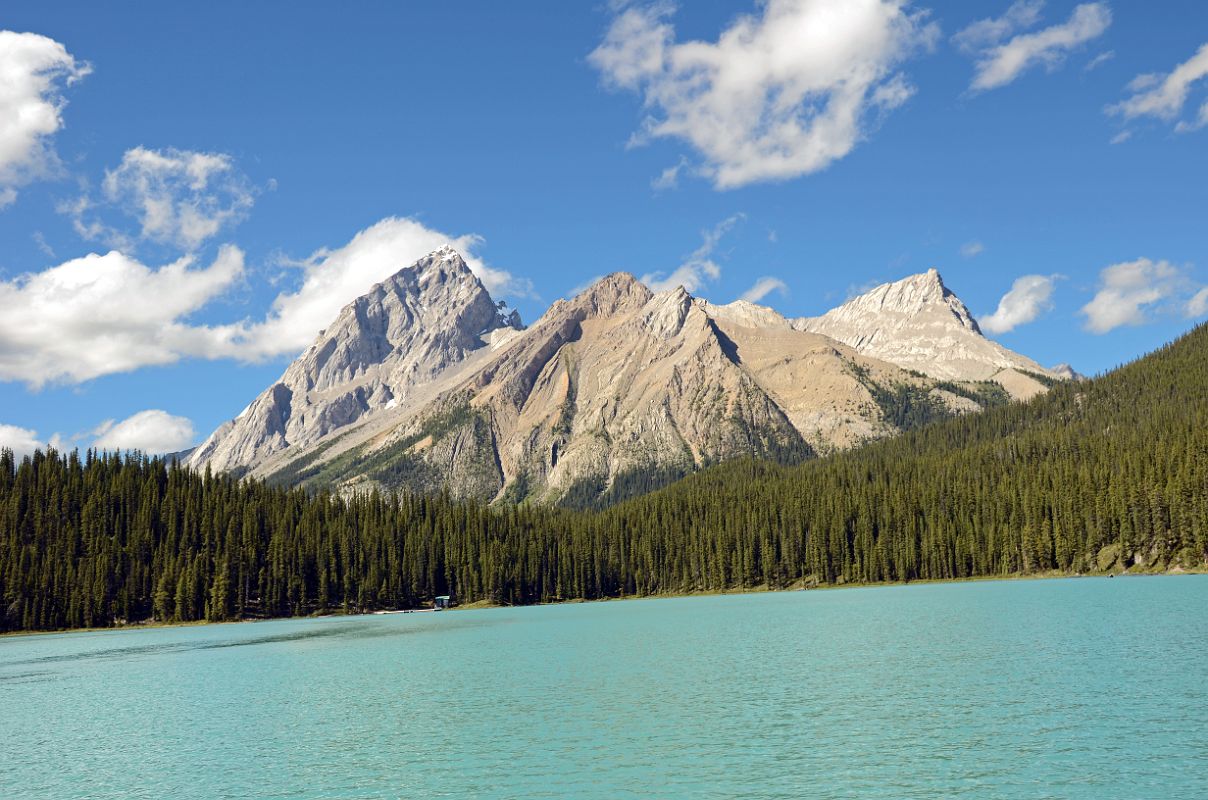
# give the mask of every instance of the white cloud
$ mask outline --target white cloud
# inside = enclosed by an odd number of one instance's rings
[[[431,229],[413,219],[392,217],[381,221],[356,234],[348,244],[333,250],[320,250],[301,263],[303,274],[302,285],[295,291],[282,293],[276,298],[266,320],[240,331],[232,354],[244,359],[260,359],[285,354],[294,354],[309,345],[318,333],[333,321],[342,307],[366,292],[373,286],[445,244],[452,245],[493,296],[529,296],[533,290],[530,282],[488,265],[474,252],[483,242],[476,234],[454,236]]]
[[[973,258],[984,252],[986,248],[982,242],[976,240],[965,243],[960,249],[960,254],[966,258]]]
[[[1140,117],[1152,117],[1170,122],[1175,120],[1183,111],[1191,86],[1208,75],[1208,43],[1205,43],[1191,58],[1177,66],[1168,75],[1146,74],[1137,76],[1127,87],[1134,93],[1123,101],[1107,108],[1108,113],[1130,120]],[[1208,103],[1204,103],[1193,121],[1180,121],[1176,126],[1177,131],[1184,132],[1208,125]]]
[[[686,158],[682,157],[676,164],[666,168],[662,171],[658,177],[651,181],[651,187],[656,190],[666,190],[678,187],[679,174],[690,164]]]
[[[0,449],[10,449],[18,459],[33,453],[37,449],[45,450],[46,444],[37,437],[37,431],[6,424],[0,424]]]
[[[234,331],[186,324],[183,320],[226,290],[243,275],[243,252],[227,245],[210,266],[194,270],[192,258],[184,258],[155,270],[116,251],[104,255],[90,254],[40,272],[0,284],[0,380],[21,380],[36,388],[53,381],[80,382],[103,375],[133,370],[146,365],[171,363],[186,355],[205,356],[226,345]]]
[[[997,334],[1009,332],[1019,326],[1032,322],[1042,314],[1053,308],[1052,298],[1054,283],[1058,276],[1052,275],[1025,275],[1015,280],[1011,288],[1000,300],[995,313],[979,319],[980,327],[988,332]]]
[[[1044,0],[1016,0],[1001,17],[982,19],[967,26],[952,37],[952,42],[964,53],[975,54],[984,49],[999,44],[1005,39],[1036,24],[1040,19],[1040,12],[1044,4]]]
[[[254,193],[246,176],[236,169],[230,156],[219,153],[208,153],[174,149],[156,150],[138,147],[126,151],[119,166],[106,172],[101,188],[104,202],[138,219],[140,227],[139,238],[194,250],[224,228],[243,219],[254,202]],[[104,241],[114,247],[130,249],[132,238],[101,221],[96,215],[99,205],[86,196],[60,206],[60,211],[71,215],[77,232],[86,239]]]
[[[770,276],[759,277],[749,289],[740,296],[740,300],[757,304],[773,291],[786,295],[788,288],[783,280]]]
[[[640,281],[655,292],[667,291],[681,286],[690,293],[694,293],[706,283],[720,277],[721,271],[720,267],[711,257],[723,236],[739,222],[745,219],[745,214],[738,213],[724,220],[711,229],[702,233],[703,243],[682,264],[669,274],[661,272],[652,272],[641,276]]]
[[[60,89],[86,76],[91,70],[88,64],[76,60],[60,43],[42,35],[2,30],[0,34],[0,210],[15,201],[19,187],[54,170],[59,162],[48,139],[63,127],[62,111],[66,103]]]
[[[633,143],[639,144],[653,138],[668,137],[688,141],[705,159],[699,170],[721,190],[763,181],[784,180],[815,172],[848,154],[868,132],[870,111],[884,112],[904,103],[914,90],[896,68],[919,50],[932,47],[939,33],[923,12],[907,13],[905,0],[765,0],[760,15],[741,15],[714,42],[696,41],[677,42],[669,19],[673,8],[667,3],[624,8],[614,19],[599,47],[588,56],[608,87],[639,92],[649,113]]]
[[[46,240],[44,234],[39,230],[35,230],[31,235],[31,237],[41,252],[49,258],[55,258],[56,256],[54,249],[49,244]]]
[[[1149,321],[1148,312],[1185,289],[1189,282],[1181,271],[1166,261],[1155,262],[1147,258],[1141,258],[1134,261],[1112,265],[1101,270],[1099,290],[1092,300],[1080,310],[1086,317],[1086,328],[1092,332],[1102,334],[1124,325],[1140,325]]]
[[[1041,65],[1051,70],[1061,65],[1067,55],[1080,46],[1102,35],[1110,25],[1112,17],[1109,7],[1104,3],[1085,3],[1076,7],[1067,22],[1030,33],[1020,33],[1007,40],[1003,39],[1037,22],[1040,3],[1015,3],[1002,18],[983,20],[959,32],[953,39],[964,51],[977,53],[976,73],[970,87],[974,91],[984,91],[1009,84],[1030,68]]]
[[[1084,70],[1086,72],[1092,71],[1115,58],[1116,54],[1114,50],[1110,50],[1101,53],[1094,58],[1085,65]]]
[[[175,362],[185,357],[255,361],[300,352],[335,318],[341,308],[383,280],[447,243],[456,247],[485,286],[496,295],[527,295],[532,284],[486,264],[474,251],[482,242],[476,235],[450,236],[406,218],[388,218],[358,233],[345,247],[320,251],[299,264],[303,276],[299,289],[280,293],[263,320],[207,325],[190,324],[189,318],[244,278],[244,253],[234,246],[223,246],[211,266],[195,270],[192,256],[155,269],[121,253],[92,254],[0,285],[0,380],[23,381],[35,389],[51,382],[81,382],[104,375]]]
[[[197,436],[192,421],[184,417],[172,415],[162,410],[151,409],[139,412],[120,422],[109,420],[104,423],[93,433],[97,437],[93,445],[99,449],[116,450],[138,450],[149,455],[169,453],[186,449],[195,443]]]
[[[1187,301],[1184,314],[1189,318],[1197,318],[1208,315],[1208,286],[1201,289]]]

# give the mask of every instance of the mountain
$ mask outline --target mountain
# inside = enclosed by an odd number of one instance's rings
[[[656,294],[626,273],[610,274],[571,300],[559,300],[528,330],[503,314],[457,253],[445,247],[400,272],[343,309],[335,322],[241,416],[219,428],[190,458],[190,466],[245,472],[280,483],[353,490],[375,487],[441,491],[482,501],[527,499],[577,506],[601,505],[658,487],[707,465],[747,455],[790,463],[898,433],[922,423],[1043,391],[1057,376],[983,337],[969,313],[933,272],[879,288],[816,320],[788,320],[771,309],[742,301],[722,306],[692,296],[681,288]]]
[[[342,309],[335,321],[293,362],[279,380],[257,397],[237,418],[224,424],[190,454],[188,464],[220,470],[247,468],[287,448],[305,446],[360,420],[367,414],[414,400],[414,393],[451,365],[456,364],[494,339],[520,327],[517,315],[505,316],[456,251],[446,247],[403,269]]]
[[[823,334],[854,348],[859,352],[944,380],[999,382],[1015,399],[1024,399],[1043,392],[1050,379],[1067,379],[1073,376],[1062,370],[1049,370],[985,337],[973,316],[963,302],[945,286],[938,271],[932,268],[925,273],[881,285],[818,317],[792,320],[795,329]]]
[[[660,490],[589,514],[535,504],[489,506],[438,495],[360,493],[344,499],[219,475],[209,478],[174,462],[115,454],[39,453],[20,461],[0,450],[0,631],[105,626],[140,621],[219,620],[430,607],[433,596],[511,604],[655,594],[1014,575],[1186,571],[1208,567],[1208,328],[1202,325],[1173,344],[1099,378],[1059,384],[1030,402],[1010,403],[789,467],[744,458],[717,465]]]

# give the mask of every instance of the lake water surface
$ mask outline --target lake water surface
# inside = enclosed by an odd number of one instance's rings
[[[991,582],[688,598],[19,637],[0,640],[0,798],[431,798],[437,797],[1208,798],[1208,576]]]

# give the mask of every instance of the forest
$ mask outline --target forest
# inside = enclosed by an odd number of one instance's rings
[[[416,494],[365,494],[349,497],[188,470],[173,461],[121,454],[39,452],[19,460],[9,451],[0,452],[0,631],[101,627],[140,622],[212,621],[419,607],[446,593],[461,603],[517,604],[689,592],[1036,574],[1204,568],[1208,547],[1208,327],[1200,326],[1170,345],[1093,380],[1059,383],[1041,397],[923,426],[896,438],[792,466],[748,460],[719,464],[660,490],[601,509],[576,511],[523,503],[487,506]]]

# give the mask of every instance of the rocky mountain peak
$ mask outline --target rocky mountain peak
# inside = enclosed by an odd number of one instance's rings
[[[934,269],[880,285],[819,317],[798,319],[791,322],[794,328],[825,335],[855,348],[862,353],[945,380],[988,380],[1005,369],[1046,374],[1046,370],[1035,362],[1017,354],[984,337],[970,310],[944,283],[938,271]]]
[[[632,275],[626,272],[615,272],[601,278],[574,298],[570,303],[588,312],[591,316],[612,315],[644,306],[652,298],[652,293]]]
[[[441,490],[477,497],[592,497],[633,483],[635,475],[671,475],[736,455],[797,458],[819,449],[844,447],[896,431],[866,381],[926,391],[940,381],[996,380],[1015,398],[1043,391],[1050,371],[982,336],[971,314],[935,269],[876,287],[819,317],[788,320],[769,307],[743,301],[715,306],[680,287],[656,293],[624,271],[607,275],[571,299],[556,301],[533,327],[524,330],[517,315],[494,301],[458,252],[448,244],[394,273],[344,308],[328,329],[237,418],[223,425],[189,458],[191,466],[251,470],[254,475],[325,482],[350,490],[371,485]],[[944,402],[960,413],[979,407],[971,398],[940,392]]]
[[[949,312],[961,326],[980,334],[976,321],[961,300],[948,289],[937,269],[932,268],[925,272],[880,285],[865,293],[849,300],[839,307],[829,312],[827,316],[858,318],[873,314],[919,315],[931,308]]]
[[[679,333],[694,303],[694,298],[680,285],[673,289],[653,295],[646,308],[643,324],[646,329],[664,339],[672,337]]]
[[[233,423],[220,427],[190,458],[194,466],[209,464],[218,470],[246,466],[287,448],[308,444],[375,411],[396,406],[451,365],[486,345],[483,337],[500,328],[521,328],[519,316],[496,303],[459,254],[448,244],[395,273],[343,308],[335,320],[287,369],[278,382],[265,391]]]
[[[739,299],[728,304],[722,305],[707,303],[705,309],[710,317],[753,328],[787,328],[791,326],[788,320],[772,308],[745,300]]]

